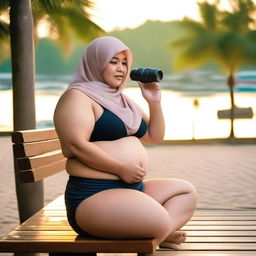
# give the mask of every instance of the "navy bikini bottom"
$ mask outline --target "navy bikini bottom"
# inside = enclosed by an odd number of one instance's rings
[[[76,222],[75,216],[76,210],[78,206],[82,201],[91,196],[99,192],[110,189],[114,189],[118,188],[138,190],[144,192],[144,182],[132,183],[134,184],[127,183],[121,180],[94,179],[90,178],[85,178],[74,176],[70,176],[66,187],[65,196],[65,201],[67,216],[69,223],[75,232],[82,236],[93,237],[91,235],[81,229]]]

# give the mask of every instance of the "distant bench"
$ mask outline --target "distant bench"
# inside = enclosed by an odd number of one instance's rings
[[[167,249],[156,249],[156,243],[155,239],[125,240],[89,239],[78,236],[71,228],[67,222],[63,196],[60,196],[38,212],[25,222],[17,227],[16,229],[0,240],[0,252],[24,252],[31,253],[35,252],[48,253],[52,256],[59,256],[66,255],[70,256],[77,255],[76,253],[83,253],[80,255],[94,255],[97,253],[122,253],[157,254],[160,256],[200,256],[251,256],[256,255],[256,209],[230,210],[198,209],[191,220],[181,229],[186,231],[188,235],[186,242],[182,244],[182,248],[178,251]],[[61,153],[60,148],[60,144],[54,129],[37,130],[17,132],[13,133],[12,138],[14,145],[14,157],[17,167],[20,171],[20,179],[24,182],[35,182],[60,171],[63,171],[65,167],[65,159]]]

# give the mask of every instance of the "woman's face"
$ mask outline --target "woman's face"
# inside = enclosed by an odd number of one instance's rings
[[[105,82],[112,88],[113,88],[117,89],[121,84],[125,78],[127,74],[128,70],[127,65],[127,61],[126,56],[124,51],[119,53],[118,53],[114,56],[112,58],[105,68],[104,69],[102,75]]]

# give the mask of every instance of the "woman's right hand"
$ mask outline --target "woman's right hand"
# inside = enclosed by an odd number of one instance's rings
[[[119,177],[124,181],[128,183],[134,183],[142,181],[143,179],[147,174],[146,170],[140,165],[138,164],[125,164],[121,170],[120,173]]]

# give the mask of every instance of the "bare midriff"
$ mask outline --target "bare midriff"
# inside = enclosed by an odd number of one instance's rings
[[[117,140],[111,141],[102,141],[92,142],[95,144],[111,156],[117,159],[126,163],[131,163],[141,165],[146,171],[148,168],[148,158],[147,153],[143,145],[139,139],[130,135],[129,137],[125,137]],[[120,179],[118,176],[111,173],[111,170],[103,172],[95,169],[86,165],[75,158],[71,158],[67,160],[66,169],[69,175],[87,178],[106,179]]]

